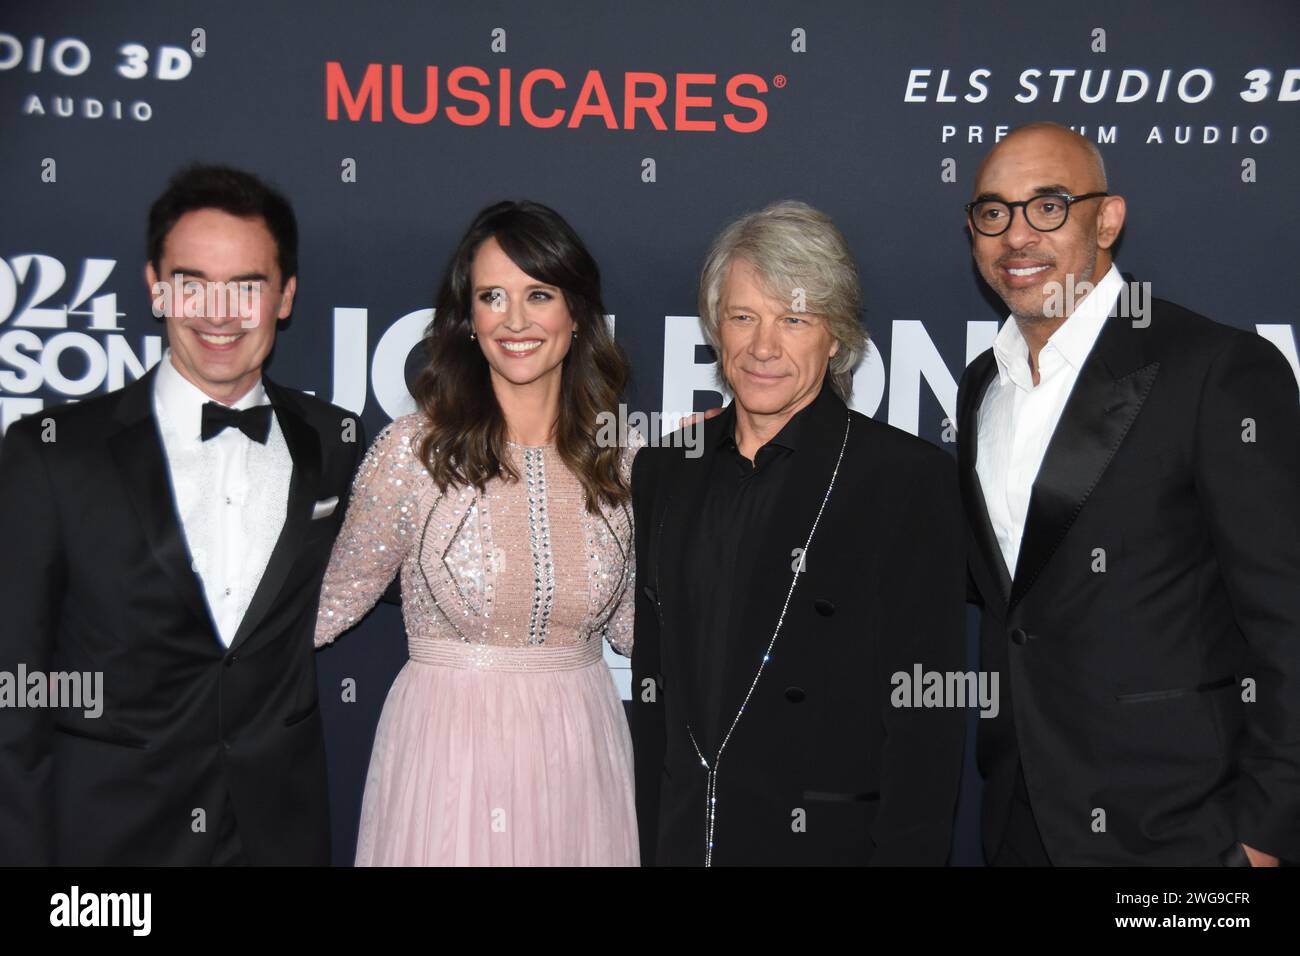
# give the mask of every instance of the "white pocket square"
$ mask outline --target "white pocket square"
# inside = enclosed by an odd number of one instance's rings
[[[337,496],[336,496],[316,502],[313,507],[312,520],[317,520],[331,515],[335,510],[339,500]]]

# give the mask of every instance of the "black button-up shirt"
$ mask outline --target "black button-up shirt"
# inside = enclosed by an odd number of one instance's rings
[[[728,654],[751,597],[751,581],[756,549],[778,545],[764,540],[798,449],[802,423],[817,403],[817,399],[794,415],[773,438],[758,449],[753,462],[742,455],[735,441],[736,412],[734,402],[722,413],[700,511],[686,538],[684,598],[685,618],[694,629],[686,645],[694,650],[694,661],[685,668],[685,674],[696,683],[693,696],[705,725],[697,729],[696,738],[710,761],[742,701],[723,699],[730,669],[742,668],[749,674],[757,670],[760,660],[729,660]]]

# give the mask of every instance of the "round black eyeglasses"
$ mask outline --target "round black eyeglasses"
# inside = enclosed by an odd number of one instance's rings
[[[1050,232],[1060,228],[1067,222],[1070,207],[1075,203],[1090,199],[1109,196],[1108,191],[1086,193],[1076,196],[1065,193],[1051,193],[1038,195],[1028,200],[1013,202],[998,200],[979,200],[966,204],[965,209],[974,229],[985,236],[999,236],[1010,227],[1015,207],[1023,207],[1026,220],[1031,227],[1040,232]]]

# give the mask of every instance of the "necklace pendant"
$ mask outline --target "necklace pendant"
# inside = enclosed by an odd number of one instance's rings
[[[716,767],[707,774],[706,791],[706,849],[704,867],[711,867],[712,855],[714,844],[714,831],[716,808],[717,772]]]
[[[790,602],[816,531],[831,495],[845,454],[853,418],[851,412],[846,418],[842,443],[823,498],[807,537],[803,551],[804,559],[796,568],[770,640],[747,693],[718,746],[711,766],[702,751],[688,722],[685,728],[701,764],[706,770],[706,841],[704,867],[711,867],[714,844],[717,797],[717,775],[721,757],[771,657],[771,652],[781,631]]]

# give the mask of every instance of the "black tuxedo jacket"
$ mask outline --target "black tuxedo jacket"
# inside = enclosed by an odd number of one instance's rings
[[[976,472],[979,406],[998,369],[991,349],[970,364],[959,387],[959,468],[970,532],[971,576],[982,607],[982,667],[1001,672],[1005,699],[997,719],[979,721],[979,764],[985,779],[983,830],[986,857],[993,859],[1001,844],[1019,761],[1043,842],[1054,865],[1213,865],[1239,841],[1284,858],[1300,858],[1300,413],[1295,379],[1279,351],[1265,340],[1155,299],[1148,328],[1111,315],[1077,377],[1033,486],[1018,564],[1010,576],[997,546]]]
[[[0,718],[0,864],[205,864],[212,861],[220,823],[230,807],[245,856],[252,864],[323,864],[330,862],[325,757],[313,659],[313,635],[320,584],[364,443],[358,420],[355,442],[345,442],[344,423],[352,414],[303,393],[264,383],[293,460],[285,524],[249,609],[228,650],[217,635],[180,526],[153,403],[154,371],[109,395],[31,415],[10,427],[0,450],[0,553],[0,670],[103,672],[103,715],[88,719],[81,709],[5,709]],[[313,520],[313,505],[331,497],[339,499],[333,514]]]
[[[848,445],[769,662],[721,760],[717,792],[714,864],[945,864],[948,854],[962,757],[965,711],[953,709],[896,709],[890,704],[891,675],[902,670],[964,670],[964,549],[956,471],[951,457],[922,440],[853,412],[828,391],[812,406],[772,526],[751,528],[744,546],[756,555],[740,647],[728,663],[721,726],[726,727],[743,700],[778,620],[791,580],[795,548],[803,546],[831,478],[850,417]],[[684,646],[682,542],[702,502],[722,416],[703,424],[703,456],[688,458],[684,448],[646,447],[637,454],[633,474],[638,590],[636,607],[631,714],[642,861],[648,865],[700,865],[704,862],[706,776],[686,731],[703,718],[687,690],[693,649]]]

